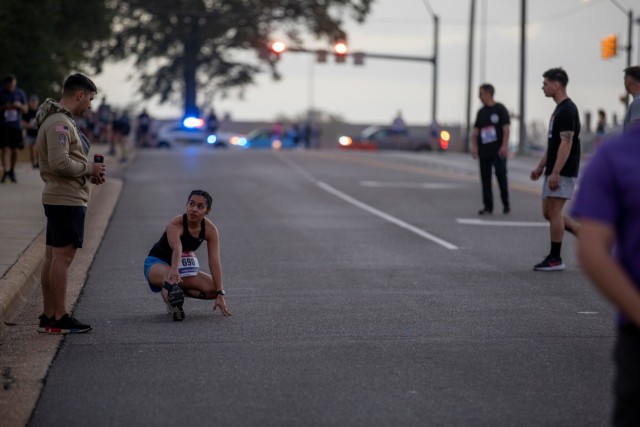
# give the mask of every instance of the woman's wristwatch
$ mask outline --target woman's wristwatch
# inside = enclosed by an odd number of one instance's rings
[[[216,298],[219,295],[226,295],[226,292],[223,290],[219,290],[217,291],[216,292]]]

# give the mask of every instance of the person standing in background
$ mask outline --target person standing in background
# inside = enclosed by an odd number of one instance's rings
[[[144,108],[137,118],[136,137],[136,145],[142,147],[147,147],[151,146],[150,136],[151,126],[151,118],[145,109]]]
[[[598,120],[596,126],[594,145],[593,150],[595,151],[601,145],[604,140],[606,131],[606,112],[600,108],[598,111]]]
[[[640,66],[633,66],[625,69],[624,72],[624,85],[626,90],[633,98],[631,103],[628,107],[623,123],[624,131],[628,131],[631,127],[640,125]]]
[[[406,124],[403,118],[402,113],[401,111],[398,111],[396,116],[395,117],[392,122],[391,129],[392,127],[392,132],[397,135],[406,135],[408,132]]]
[[[123,163],[127,162],[128,158],[128,137],[131,129],[129,116],[126,110],[120,115],[115,118],[112,125],[113,141],[115,146],[119,148],[120,156],[120,162]]]
[[[28,106],[28,110],[22,117],[23,123],[23,127],[26,128],[26,140],[29,153],[29,156],[32,167],[37,169],[39,167],[38,156],[36,146],[37,133],[38,131],[35,125],[35,119],[39,104],[39,97],[33,94],[29,99]]]
[[[22,115],[28,111],[26,94],[21,89],[17,87],[17,80],[15,76],[11,75],[7,75],[4,79],[4,86],[0,91],[0,148],[4,173],[0,181],[3,184],[8,178],[13,184],[17,182],[14,169],[17,159],[17,150],[23,146],[22,123]]]
[[[503,208],[503,213],[507,214],[511,211],[509,196],[507,174],[507,163],[510,128],[510,121],[509,114],[504,105],[494,100],[495,88],[490,84],[482,84],[479,89],[479,98],[484,106],[478,111],[472,134],[472,144],[473,158],[479,160],[483,199],[483,208],[477,212],[481,215],[491,214],[493,210],[492,173],[493,167],[498,182]]]

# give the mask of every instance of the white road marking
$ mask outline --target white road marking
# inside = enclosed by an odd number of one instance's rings
[[[316,185],[326,191],[359,208],[379,217],[400,227],[412,232],[445,248],[451,250],[456,250],[459,248],[451,243],[450,243],[397,218],[379,210],[371,206],[359,201],[348,195],[321,181],[316,181]]]
[[[483,220],[471,218],[457,218],[456,222],[460,224],[469,225],[493,226],[512,227],[547,227],[549,226],[548,222],[537,222],[515,221],[499,221]]]
[[[312,174],[307,171],[294,162],[276,152],[277,158],[320,188],[330,193],[355,206],[381,218],[398,226],[412,232],[417,235],[433,242],[450,250],[455,250],[459,249],[457,246],[399,219],[379,210],[356,199],[315,178]]]
[[[464,188],[467,186],[465,184],[455,183],[432,183],[424,182],[426,183],[406,182],[391,182],[369,181],[361,181],[360,185],[364,187],[377,188],[396,188],[419,189],[457,189]]]
[[[583,312],[578,312],[578,314],[593,315],[599,314],[599,312],[589,311],[581,311]]]

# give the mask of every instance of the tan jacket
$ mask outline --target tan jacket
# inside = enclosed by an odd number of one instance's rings
[[[38,110],[36,117],[36,125],[38,129],[37,144],[39,159],[40,175],[45,184],[42,195],[42,204],[76,206],[87,206],[89,200],[91,189],[90,177],[94,171],[93,163],[89,162],[87,158],[89,144],[87,139],[84,147],[79,133],[69,111],[51,99],[47,99]]]

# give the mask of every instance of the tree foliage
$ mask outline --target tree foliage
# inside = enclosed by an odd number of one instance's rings
[[[100,63],[94,56],[96,42],[108,39],[111,35],[110,25],[113,19],[113,10],[106,7],[104,0],[0,0],[0,50],[2,57],[0,68],[1,75],[14,74],[18,79],[18,84],[29,94],[37,94],[42,98],[47,96],[60,97],[62,83],[68,74],[77,71],[91,72],[99,69]]]
[[[226,94],[232,87],[241,90],[254,81],[256,75],[268,68],[277,79],[276,59],[269,55],[268,44],[275,33],[287,34],[292,41],[300,43],[302,33],[330,40],[347,36],[342,28],[344,13],[350,13],[360,23],[370,11],[372,0],[111,0],[107,3],[116,13],[113,40],[102,45],[98,60],[134,58],[140,84],[140,91],[144,97],[158,96],[163,103],[182,93],[186,112],[195,111],[197,90],[201,89],[206,98]]]

